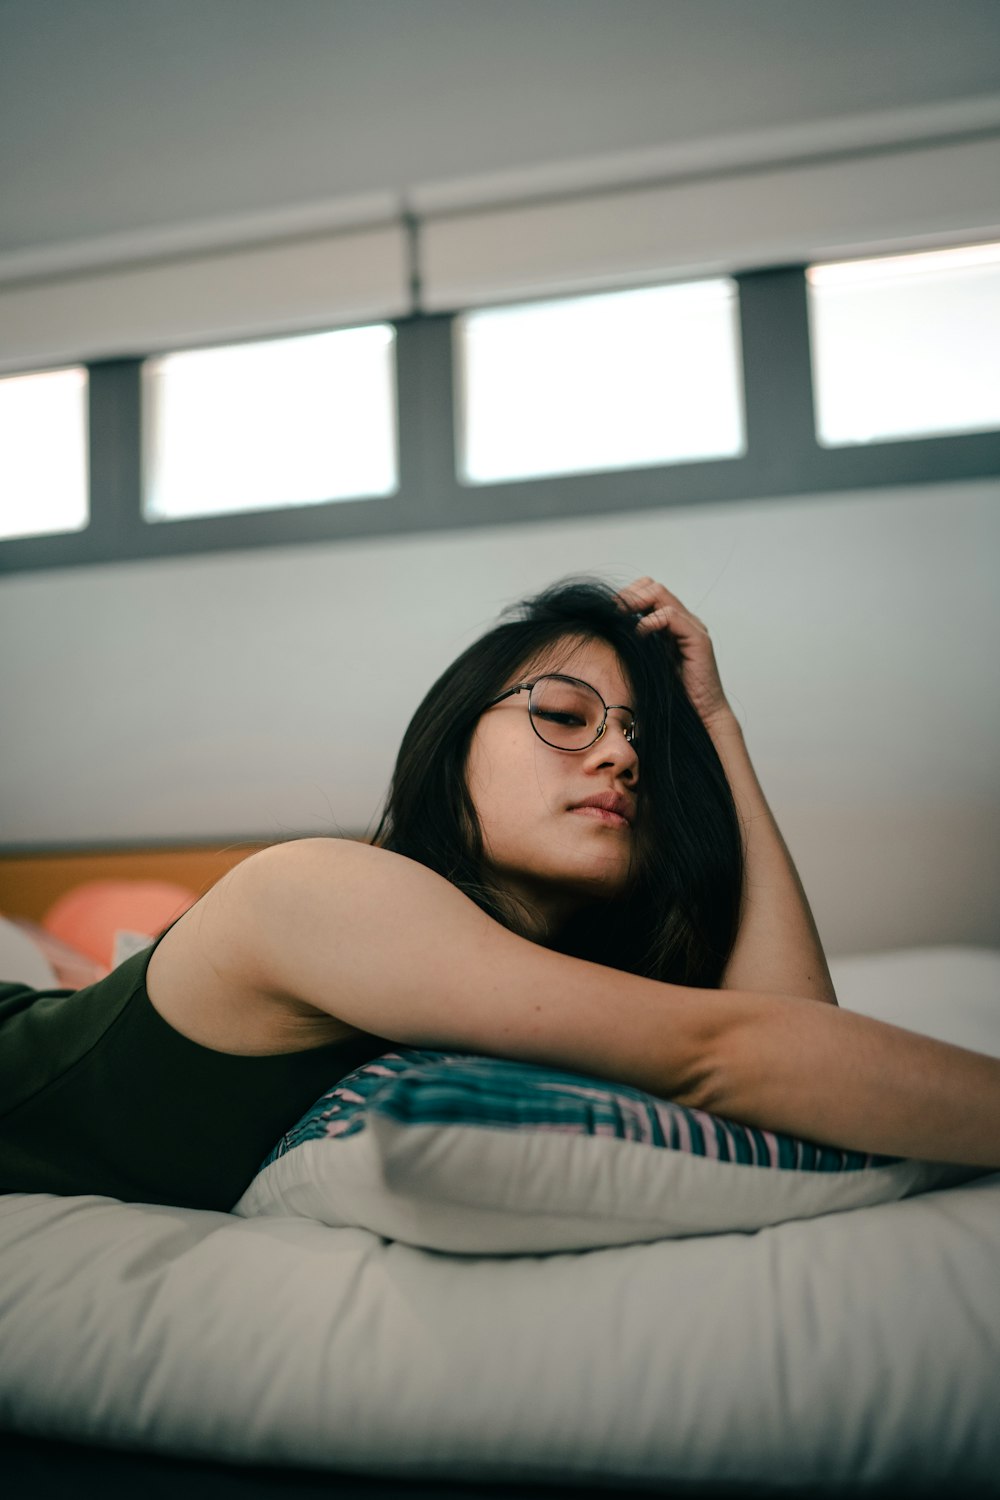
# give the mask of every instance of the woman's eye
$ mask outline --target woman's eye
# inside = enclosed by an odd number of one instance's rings
[[[548,722],[570,727],[582,726],[586,721],[579,716],[568,713],[562,713],[555,711],[538,711],[535,716]]]

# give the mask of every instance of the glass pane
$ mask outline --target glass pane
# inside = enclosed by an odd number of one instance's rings
[[[143,515],[157,521],[322,503],[333,500],[388,495],[397,488],[394,329],[386,324],[351,330],[169,355],[145,362],[143,369],[144,477]]]
[[[828,447],[1000,427],[1000,244],[812,267],[807,274],[818,441]]]
[[[1,538],[79,531],[87,527],[89,519],[87,459],[87,371],[81,367],[0,379],[0,534]]]
[[[565,473],[620,469],[740,455],[745,450],[737,288],[729,278],[470,313],[455,320],[461,422],[459,468],[462,481],[473,484]]]

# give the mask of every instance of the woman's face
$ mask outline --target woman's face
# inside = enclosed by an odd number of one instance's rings
[[[639,774],[638,756],[625,737],[629,715],[612,707],[604,734],[586,750],[568,751],[548,746],[532,729],[526,692],[511,696],[483,713],[476,726],[467,759],[467,784],[481,824],[487,870],[500,885],[526,902],[538,917],[537,937],[554,934],[560,924],[588,901],[611,898],[623,893],[631,882],[636,835],[635,814]],[[596,689],[607,704],[636,708],[631,688],[615,651],[605,641],[568,639],[558,643],[512,678],[507,686],[552,671],[577,677]],[[613,793],[625,798],[628,823],[578,808],[580,803],[597,793]]]

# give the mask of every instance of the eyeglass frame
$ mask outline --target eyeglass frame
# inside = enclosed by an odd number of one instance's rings
[[[484,712],[511,696],[526,690],[529,692],[529,721],[536,736],[546,745],[566,753],[578,753],[590,748],[600,740],[606,731],[609,711],[614,708],[620,708],[629,713],[631,720],[629,728],[624,731],[626,742],[630,745],[634,745],[637,729],[637,718],[629,705],[608,705],[595,687],[581,679],[559,673],[543,673],[534,679],[511,686],[484,706],[480,712]],[[604,707],[604,714],[600,725],[593,739],[585,745],[576,747],[554,745],[542,736],[534,721],[534,716],[530,711],[530,694],[537,683],[547,679],[552,679],[579,685],[591,691]]]

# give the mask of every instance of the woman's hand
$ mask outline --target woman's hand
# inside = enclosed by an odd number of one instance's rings
[[[705,726],[710,729],[735,717],[723,690],[708,629],[701,620],[691,614],[676,596],[655,580],[647,576],[638,579],[618,592],[617,598],[624,610],[643,615],[635,627],[641,635],[667,628],[678,645],[681,661],[681,679],[688,696]]]

